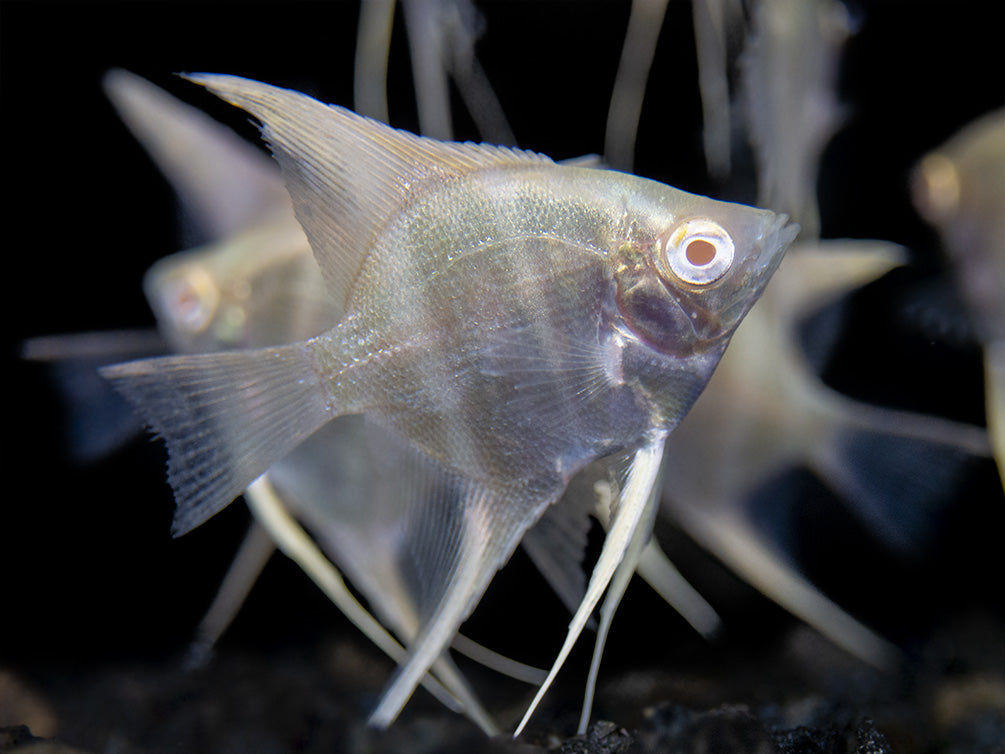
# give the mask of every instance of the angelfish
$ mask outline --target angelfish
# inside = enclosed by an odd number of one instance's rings
[[[798,229],[782,214],[700,197],[637,176],[554,164],[548,157],[513,149],[436,141],[397,130],[295,92],[236,77],[200,74],[188,77],[260,120],[337,309],[338,325],[310,340],[264,349],[149,359],[108,367],[103,371],[168,445],[168,476],[176,497],[175,534],[186,533],[225,506],[262,473],[336,416],[359,413],[397,433],[443,468],[443,480],[413,498],[429,508],[420,531],[408,531],[428,599],[407,659],[387,687],[369,721],[376,726],[390,725],[525,533],[587,463],[617,453],[634,454],[598,562],[556,662],[516,733],[520,733],[610,583],[605,605],[616,605],[650,534],[658,496],[655,491],[665,439],[704,388],[737,325],[759,295]]]

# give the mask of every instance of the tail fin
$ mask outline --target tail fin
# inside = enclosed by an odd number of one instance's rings
[[[168,448],[168,479],[174,491],[177,506],[172,529],[175,537],[188,532],[229,504],[245,487],[331,418],[323,386],[307,345],[300,343],[277,348],[149,359],[106,367],[99,371],[136,408],[150,428],[163,438]]]

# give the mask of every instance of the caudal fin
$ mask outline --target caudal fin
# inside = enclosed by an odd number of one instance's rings
[[[99,371],[132,404],[151,429],[164,439],[168,450],[168,479],[173,489],[177,505],[172,530],[176,537],[190,531],[230,503],[245,487],[331,418],[324,389],[313,364],[309,347],[302,343],[278,348],[149,359],[105,367]]]

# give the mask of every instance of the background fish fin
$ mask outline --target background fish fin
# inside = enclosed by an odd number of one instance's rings
[[[816,193],[817,169],[824,147],[842,121],[842,111],[835,94],[843,46],[853,31],[851,17],[844,4],[835,0],[763,0],[754,5],[751,15],[751,30],[742,56],[740,90],[750,142],[753,147],[758,177],[758,204],[786,212],[802,225],[803,238],[818,238],[820,225]]]
[[[677,509],[676,522],[698,543],[759,591],[857,657],[877,667],[889,667],[899,655],[897,648],[847,613],[817,589],[791,566],[751,523],[723,506],[682,506]]]
[[[44,364],[63,404],[66,420],[66,447],[72,459],[81,463],[94,462],[116,451],[140,433],[142,428],[130,405],[98,373],[98,367],[119,361],[146,357],[165,353],[167,347],[160,335],[152,330],[96,332],[39,337],[28,340],[22,345],[22,358]]]
[[[1005,342],[993,342],[985,345],[985,383],[986,405],[988,429],[1001,480],[1005,489]]]
[[[629,20],[608,111],[605,140],[604,158],[614,169],[631,172],[633,165],[637,132],[645,93],[668,0],[632,0]]]
[[[551,161],[543,156],[508,148],[439,142],[399,131],[335,105],[327,106],[304,94],[233,76],[194,74],[187,76],[227,101],[246,110],[263,123],[263,134],[279,163],[298,218],[307,235],[328,285],[343,309],[378,230],[399,211],[406,197],[419,189],[424,181],[439,181],[484,168]]]
[[[388,122],[387,83],[388,53],[390,49],[396,3],[392,0],[373,0],[361,4],[357,30],[355,60],[353,68],[354,108],[360,114],[384,122]]]
[[[268,471],[270,479],[286,505],[310,530],[329,560],[338,565],[359,592],[363,594],[375,615],[407,644],[418,632],[423,583],[409,574],[411,548],[407,537],[399,536],[403,519],[415,505],[414,515],[421,515],[421,504],[431,499],[440,485],[448,483],[443,466],[410,446],[403,437],[360,415],[336,417]],[[529,682],[539,683],[545,672],[508,659],[457,634],[455,642],[459,651],[496,671]],[[458,699],[466,696],[447,677],[437,673]]]
[[[447,3],[439,2],[442,27],[446,33],[444,59],[456,87],[483,140],[493,144],[516,145],[516,139],[502,106],[488,78],[475,53],[476,42],[486,26],[484,19],[471,0],[453,0]]]
[[[675,610],[700,634],[707,639],[714,637],[721,627],[721,620],[716,611],[692,585],[688,582],[655,541],[651,539],[642,551],[636,569],[638,574]]]
[[[590,153],[574,157],[560,160],[558,164],[568,167],[576,167],[607,170],[612,168],[606,163],[602,155],[594,153]]]
[[[796,254],[789,255],[783,263],[786,293],[791,303],[793,323],[803,358],[814,374],[823,373],[846,326],[849,294],[906,262],[906,250],[895,244],[879,241],[827,240],[798,246]]]
[[[283,510],[275,513],[268,498],[262,499],[252,490],[245,494],[253,513],[269,515],[274,523],[273,537],[287,542],[284,550],[367,637],[399,664],[406,660],[406,651],[386,632],[389,628],[407,645],[415,635],[418,625],[418,606],[413,583],[404,570],[407,564],[399,549],[398,522],[412,475],[419,473],[425,478],[426,470],[409,463],[411,452],[403,439],[358,415],[340,416],[326,424],[283,459],[271,467],[267,476],[271,487]],[[457,667],[445,655],[432,664],[432,672],[449,693],[449,699],[425,677],[420,682],[450,709],[464,712],[488,734],[497,729]],[[363,608],[344,584],[339,567],[368,602],[372,614]],[[297,515],[312,532],[314,541],[307,539],[297,523],[283,511]]]
[[[742,0],[697,0],[692,5],[693,19],[698,67],[698,78],[702,102],[703,144],[708,172],[720,181],[730,176],[731,168],[732,142],[734,129],[729,81],[738,52],[739,41],[746,31]]]
[[[399,530],[406,543],[402,555],[408,558],[404,571],[414,583],[420,611],[420,627],[409,649],[409,658],[390,682],[370,718],[370,724],[384,728],[393,722],[412,693],[418,680],[451,643],[461,624],[478,602],[496,571],[506,562],[523,535],[544,507],[560,493],[556,488],[551,499],[530,493],[527,489],[495,490],[444,470],[433,488],[417,489]]]
[[[338,570],[324,556],[291,515],[265,473],[253,482],[245,492],[246,499],[256,519],[267,531],[280,550],[297,563],[315,583],[357,628],[395,661],[402,662],[405,657],[405,651],[377,620],[358,602],[348,589]],[[488,735],[494,735],[498,730],[455,666],[443,657],[433,665],[443,684],[427,673],[418,681],[447,707],[456,711],[463,710]]]
[[[811,452],[811,466],[850,506],[853,512],[888,545],[905,554],[923,552],[939,530],[943,511],[954,503],[952,493],[961,478],[973,470],[973,465],[990,455],[986,433],[980,428],[934,417],[877,408],[848,401],[850,415],[829,441]]]
[[[796,320],[801,320],[850,292],[875,280],[906,261],[906,250],[898,244],[883,241],[842,239],[795,245],[794,252],[787,255],[770,285],[785,288],[786,298]]]
[[[423,135],[439,139],[453,139],[450,94],[447,67],[450,54],[446,39],[449,35],[446,16],[447,4],[436,0],[402,0],[401,4],[406,26],[420,130]]]
[[[539,689],[513,736],[519,736],[562,667],[597,604],[621,567],[621,572],[608,597],[612,614],[637,563],[639,543],[650,535],[659,496],[656,491],[666,436],[663,432],[637,451],[633,460],[617,511],[612,516],[606,539],[590,580],[586,593],[571,621],[566,639],[545,681]],[[603,636],[598,635],[594,663],[599,663],[599,655],[603,647]]]
[[[207,663],[218,640],[233,621],[265,566],[276,548],[266,529],[260,523],[252,522],[210,606],[196,629],[196,636],[189,648],[187,664],[191,667],[202,667]]]
[[[279,460],[330,418],[324,389],[314,368],[308,346],[302,343],[277,348],[142,360],[102,368],[100,372],[132,404],[145,421],[165,441],[168,451],[168,476],[177,504],[172,531],[177,536],[189,531],[226,506],[272,464]]]
[[[265,154],[201,111],[180,101],[146,80],[122,69],[113,69],[104,74],[103,87],[119,115],[149,154],[175,190],[185,210],[211,240],[222,238],[250,225],[262,222],[268,214],[291,213],[290,201],[280,174]]]
[[[543,682],[547,675],[547,671],[512,659],[475,642],[458,632],[452,641],[451,648],[485,667],[512,678],[536,686]]]

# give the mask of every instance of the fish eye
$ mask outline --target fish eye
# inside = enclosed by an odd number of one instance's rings
[[[665,242],[661,261],[676,278],[693,285],[707,285],[721,278],[729,270],[734,257],[735,247],[731,237],[723,227],[713,221],[701,219],[691,219],[680,224],[670,233]]]
[[[203,331],[214,317],[220,300],[219,290],[210,276],[198,266],[185,269],[166,284],[164,295],[168,310],[179,328],[191,333],[198,333]]]

